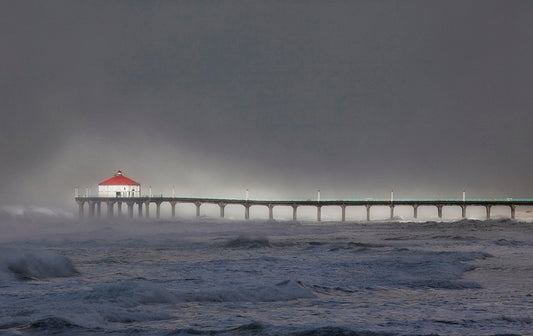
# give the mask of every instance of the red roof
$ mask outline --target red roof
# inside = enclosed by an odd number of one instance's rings
[[[115,176],[111,178],[100,183],[98,184],[101,185],[140,185],[139,183],[134,181],[129,178],[126,177],[119,171]]]

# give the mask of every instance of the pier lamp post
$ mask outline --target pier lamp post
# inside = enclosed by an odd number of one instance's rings
[[[318,189],[317,192],[317,202],[320,202],[320,197],[321,199],[320,195],[321,197],[320,193],[320,189]]]
[[[246,189],[245,194],[245,200],[248,201],[249,199],[249,189]]]

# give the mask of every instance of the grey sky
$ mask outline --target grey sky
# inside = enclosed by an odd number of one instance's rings
[[[531,134],[533,119],[533,2],[529,1],[192,1],[170,2],[126,1],[4,1],[0,3],[0,86],[2,184],[0,204],[39,204],[72,208],[73,185],[95,186],[119,169],[158,193],[169,194],[173,184],[178,194],[240,197],[248,187],[252,197],[310,198],[318,187],[326,198],[386,197],[392,187],[400,197],[459,197],[463,187],[476,197],[533,197]]]

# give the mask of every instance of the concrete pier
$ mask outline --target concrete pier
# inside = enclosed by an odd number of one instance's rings
[[[442,218],[442,213],[443,205],[441,204],[437,204],[436,207],[437,207],[438,215],[439,218]]]
[[[196,217],[200,217],[200,210],[202,203],[200,202],[195,202],[196,210]]]
[[[159,219],[160,217],[160,208],[162,201],[157,201],[155,202],[156,204],[156,218]]]
[[[175,218],[176,214],[176,210],[175,209],[177,202],[177,201],[172,200],[174,201],[170,201],[171,207],[171,214],[172,218]]]
[[[211,198],[167,197],[97,197],[79,196],[74,199],[78,205],[78,213],[80,218],[85,218],[87,212],[89,218],[100,218],[102,202],[106,205],[107,217],[113,217],[115,204],[117,205],[117,216],[122,215],[122,203],[127,204],[127,213],[130,218],[134,217],[134,205],[138,207],[137,217],[143,217],[143,206],[145,210],[145,216],[150,217],[150,206],[153,202],[156,207],[156,218],[161,218],[161,204],[170,203],[172,217],[176,217],[176,203],[183,203],[195,204],[196,209],[196,216],[200,217],[201,204],[214,204],[219,206],[220,212],[220,217],[224,218],[226,205],[231,204],[242,205],[244,209],[244,219],[250,219],[250,206],[263,206],[268,208],[269,219],[275,219],[274,207],[279,206],[287,206],[292,207],[292,220],[298,220],[297,209],[301,206],[312,206],[316,208],[316,221],[322,221],[322,207],[336,206],[341,208],[340,221],[346,221],[346,209],[350,206],[363,207],[366,211],[366,219],[371,221],[371,206],[387,206],[390,210],[390,218],[394,218],[395,206],[413,206],[413,218],[418,218],[418,207],[423,206],[433,206],[437,208],[437,214],[438,218],[443,218],[443,207],[456,206],[461,207],[461,218],[467,218],[467,206],[484,206],[487,220],[491,218],[492,207],[504,206],[510,208],[510,218],[515,219],[517,206],[533,206],[533,199],[448,199],[442,200],[420,199],[406,200],[402,199],[388,200],[373,199],[355,200],[265,200],[243,199]]]
[[[225,208],[226,204],[222,202],[221,202],[217,205],[219,205],[220,211],[220,217],[223,218],[224,218],[225,214]]]
[[[134,204],[136,204],[132,201],[127,201],[126,204],[127,204],[128,212],[128,216],[131,218],[133,218],[133,214]]]
[[[244,203],[245,211],[245,219],[249,219],[250,217],[250,211],[249,213],[250,206],[247,202],[249,201],[247,199],[245,205]]]
[[[137,202],[138,208],[138,216],[141,217],[143,216],[142,209],[143,202]]]

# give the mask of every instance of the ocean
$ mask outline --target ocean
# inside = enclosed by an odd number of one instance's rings
[[[408,221],[308,222],[253,220],[246,221],[209,218],[153,221],[145,220],[123,220],[79,221],[75,218],[42,212],[11,214],[3,211],[0,222],[0,335],[376,335],[533,335],[533,223],[507,219],[415,222]]]

